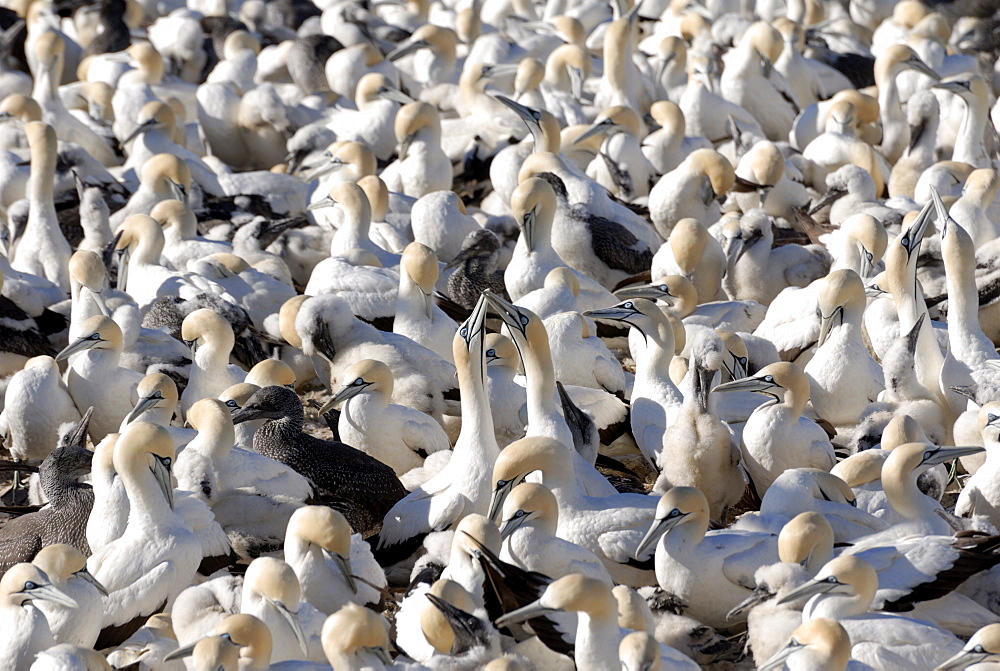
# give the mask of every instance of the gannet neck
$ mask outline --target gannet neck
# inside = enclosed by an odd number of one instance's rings
[[[479,446],[489,454],[488,460],[492,461],[499,452],[499,448],[496,444],[494,428],[485,381],[485,360],[483,356],[483,337],[478,336],[470,349],[457,345],[453,349],[461,397],[460,401],[462,421],[460,433],[455,444],[456,452],[462,445]]]
[[[605,33],[603,51],[605,77],[613,93],[611,104],[616,105],[630,105],[627,92],[629,88],[628,73],[629,60],[631,56],[631,41],[632,27],[628,19],[623,17],[612,22]]]
[[[173,521],[174,515],[158,484],[149,466],[150,455],[145,452],[132,452],[123,458],[121,450],[116,448],[115,466],[127,493],[129,504],[128,520],[126,526],[126,533],[131,529],[153,529],[166,526]]]
[[[578,611],[577,635],[574,659],[583,668],[617,668],[620,664],[618,657],[618,649],[621,635],[618,628],[617,613],[613,612],[592,613],[585,611]]]
[[[29,185],[29,202],[31,210],[42,209],[51,210],[52,216],[40,218],[50,230],[55,223],[54,232],[62,237],[55,214],[53,195],[54,178],[57,160],[57,148],[56,135],[52,127],[40,122],[33,122],[29,125],[37,128],[36,132],[29,133],[31,151]]]
[[[803,608],[803,622],[819,618],[828,618],[836,621],[842,619],[860,616],[868,612],[870,605],[870,598],[866,604],[865,599],[862,595],[832,594],[820,594],[812,597]]]
[[[952,351],[957,358],[970,366],[979,367],[987,360],[996,358],[996,349],[983,332],[979,320],[979,298],[975,280],[976,265],[974,244],[970,235],[954,220],[948,223],[941,245],[946,271],[946,280],[949,300],[948,333]]]
[[[952,160],[969,164],[979,168],[984,161],[989,161],[988,154],[983,145],[983,131],[989,115],[988,101],[974,93],[968,96],[961,96],[966,108],[955,141]]]

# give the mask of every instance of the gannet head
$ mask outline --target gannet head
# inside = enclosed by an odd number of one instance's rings
[[[470,232],[463,241],[460,252],[444,266],[445,270],[458,266],[469,259],[481,256],[491,256],[500,249],[500,240],[492,231],[485,229],[479,229]]]
[[[377,160],[372,150],[364,143],[353,141],[338,141],[331,144],[324,153],[322,162],[302,177],[308,182],[340,169],[350,169],[352,179],[357,179],[363,176],[376,174]],[[344,202],[331,193],[332,201],[340,203]],[[312,203],[309,209],[318,209],[319,203]],[[324,206],[331,206],[323,199]]]
[[[81,326],[81,332],[85,334],[78,338],[57,354],[56,361],[65,360],[77,353],[92,349],[104,350],[121,351],[122,345],[122,333],[120,327],[111,318],[100,315],[96,315],[85,320]]]
[[[938,82],[940,78],[912,49],[904,44],[896,43],[882,51],[875,60],[875,72],[876,82],[887,82],[889,78],[907,69],[911,69],[926,75]]]
[[[302,415],[301,402],[294,391],[285,387],[272,385],[260,389],[253,394],[242,407],[232,414],[232,420],[234,425],[258,419],[284,419],[295,413],[300,419]]]
[[[500,533],[495,524],[488,518],[482,515],[473,513],[465,516],[455,529],[452,546],[452,552],[459,552],[471,556],[480,556],[482,552],[481,548],[485,548],[491,552],[499,553],[502,541]]]
[[[260,388],[256,385],[244,382],[233,385],[225,390],[218,399],[224,404],[231,415],[241,409]]]
[[[524,621],[552,611],[584,612],[600,618],[616,618],[616,602],[609,585],[598,579],[585,576],[577,573],[567,575],[549,584],[539,599],[526,606],[507,613],[495,621],[497,626]]]
[[[421,102],[415,102],[404,105],[397,113],[394,124],[394,132],[399,145],[398,152],[399,160],[405,159],[410,146],[417,137],[417,133],[424,129],[430,129],[436,136],[440,136],[441,130],[440,116],[436,108],[431,105]]]
[[[866,306],[865,287],[859,275],[849,268],[831,272],[824,280],[819,292],[818,301],[821,323],[817,346],[821,347],[826,341],[833,329],[845,324],[845,319],[859,320]]]
[[[637,558],[642,558],[661,536],[682,525],[691,524],[697,533],[699,530],[702,538],[707,530],[709,519],[709,508],[707,500],[701,491],[693,487],[673,487],[664,494],[658,502],[653,523],[633,554]],[[696,538],[695,542],[700,542],[701,538]]]
[[[953,79],[935,84],[932,88],[948,91],[960,97],[968,104],[975,104],[988,100],[989,88],[983,79],[976,74],[966,78]]]
[[[403,250],[400,264],[401,268],[420,289],[424,297],[424,306],[426,317],[431,318],[434,305],[433,293],[439,274],[439,268],[437,256],[432,249],[418,242],[411,242]]]
[[[33,121],[42,121],[42,111],[40,106],[33,98],[20,94],[11,94],[0,100],[0,121],[5,121],[16,120],[24,124]]]
[[[133,409],[124,420],[127,425],[138,419],[143,413],[156,407],[163,407],[173,410],[176,406],[179,397],[176,385],[173,380],[166,375],[161,373],[148,374],[140,381],[136,391],[138,399]]]
[[[785,524],[778,536],[778,549],[779,559],[783,562],[801,564],[808,569],[812,564],[828,560],[833,555],[834,535],[833,528],[822,514],[810,511],[798,515]]]
[[[43,600],[58,604],[68,608],[78,608],[79,604],[73,599],[59,590],[51,584],[48,577],[43,570],[33,564],[25,563],[19,563],[11,567],[0,580],[0,599],[4,599],[9,606],[22,606],[32,601]]]
[[[559,124],[555,117],[547,111],[533,108],[496,93],[493,97],[516,113],[520,119],[524,122],[532,136],[534,143],[535,151],[559,151],[560,143],[560,129]]]
[[[593,136],[610,136],[620,133],[626,133],[638,138],[642,133],[642,123],[638,116],[631,108],[624,106],[614,106],[601,111],[588,130],[576,138],[575,143],[580,143]]]
[[[167,199],[157,203],[150,212],[150,216],[158,222],[165,231],[172,226],[179,228],[184,228],[186,223],[196,222],[196,218],[193,212],[187,204],[175,199]]]
[[[173,488],[171,472],[175,456],[175,449],[172,437],[165,427],[142,421],[136,421],[129,425],[119,437],[114,447],[113,460],[114,469],[120,474],[127,473],[139,473],[146,469],[150,472],[170,508],[173,509]]]
[[[581,100],[584,82],[592,75],[592,58],[588,51],[583,47],[584,39],[577,43],[569,43],[561,45],[550,53],[545,65],[545,81],[555,87],[572,95],[574,100]],[[579,22],[573,19],[581,34],[584,32]]]
[[[514,90],[515,98],[521,97],[524,93],[535,90],[543,80],[544,76],[544,65],[538,59],[531,57],[524,57],[518,62],[514,81]]]
[[[1000,661],[1000,624],[990,624],[977,631],[964,647],[962,651],[942,664],[936,667],[935,671],[950,671],[967,668],[981,663],[996,662]]]
[[[457,367],[468,366],[471,361],[482,358],[482,348],[484,341],[483,337],[488,306],[487,294],[483,293],[477,302],[468,318],[459,326],[453,339],[453,355]],[[481,362],[485,368],[485,358]],[[473,347],[477,348],[474,354]]]
[[[760,393],[773,397],[776,402],[781,402],[789,392],[799,396],[809,397],[809,384],[805,373],[797,366],[790,362],[776,362],[761,369],[756,375],[720,385],[713,389],[713,392],[749,391]]]
[[[107,281],[106,268],[100,255],[95,252],[87,250],[77,250],[71,257],[69,263],[69,271],[71,280],[90,292],[102,313],[110,318],[111,313],[107,306],[103,294]]]
[[[359,104],[370,102],[380,99],[388,100],[402,104],[413,103],[413,99],[406,95],[383,74],[379,72],[368,72],[359,79],[355,91],[355,102]]]
[[[857,213],[844,220],[841,225],[841,229],[858,248],[861,263],[858,273],[863,280],[870,279],[875,267],[885,253],[888,243],[888,239],[885,229],[877,219],[867,213]]]
[[[647,339],[652,338],[660,343],[663,348],[669,352],[676,350],[676,337],[678,333],[670,316],[662,310],[653,302],[645,298],[634,298],[622,302],[614,306],[597,310],[586,311],[582,315],[598,320],[603,320],[623,322],[636,329]],[[675,319],[680,326],[680,331],[683,332],[683,323]]]
[[[177,124],[175,116],[169,105],[159,101],[151,101],[142,107],[136,120],[137,126],[122,142],[122,146],[127,144],[136,137],[142,134],[158,130],[166,131],[171,136]]]
[[[485,358],[488,366],[495,365],[509,368],[515,370],[518,368],[520,361],[516,347],[511,339],[499,333],[487,333],[484,343],[485,351]]]
[[[313,211],[333,206],[339,204],[344,210],[347,216],[365,223],[371,223],[371,207],[365,192],[354,182],[346,181],[337,183],[332,187],[327,196],[308,205],[307,209]]]
[[[199,432],[218,427],[232,431],[232,422],[230,410],[221,400],[209,398],[203,398],[194,403],[186,414],[186,423]],[[228,451],[230,446],[222,446]]]
[[[221,348],[231,350],[235,342],[235,337],[230,323],[223,317],[211,309],[201,308],[187,315],[182,322],[181,333],[182,338],[194,352],[200,347],[207,344],[217,344]]]
[[[303,653],[307,653],[307,643],[298,618],[298,611],[301,598],[301,589],[299,581],[293,569],[284,561],[270,557],[258,557],[248,566],[244,580],[243,595],[244,602],[248,601],[251,595],[255,595],[273,607],[289,625],[296,637]]]
[[[422,49],[431,49],[437,54],[454,56],[458,41],[458,37],[453,30],[427,23],[414,31],[410,37],[386,55],[385,59],[390,62],[394,62]]]
[[[485,292],[484,295],[491,308],[497,312],[508,329],[523,358],[524,353],[521,347],[525,346],[531,349],[548,348],[548,334],[540,317],[528,309],[510,303],[501,297],[491,292]]]
[[[690,154],[685,162],[689,171],[702,180],[699,189],[699,194],[704,205],[710,204],[712,200],[724,196],[733,186],[735,182],[735,171],[733,165],[723,155],[712,149],[698,149]]]
[[[385,220],[389,205],[389,192],[383,180],[375,174],[369,174],[364,176],[357,180],[357,185],[361,187],[368,199],[372,213],[372,221],[380,222]]]
[[[43,547],[31,562],[46,573],[53,582],[61,584],[73,577],[77,577],[90,583],[104,596],[108,595],[106,588],[98,582],[88,570],[86,565],[87,559],[79,550],[72,546],[65,544],[55,544]]]
[[[769,247],[773,237],[773,224],[768,214],[762,209],[756,208],[746,213],[739,219],[737,230],[726,236],[727,245],[725,251],[729,262],[732,266],[739,262],[741,258],[757,244],[763,242]]]
[[[549,437],[535,436],[521,439],[513,442],[503,449],[494,466],[492,476],[493,490],[488,516],[489,520],[497,520],[506,499],[513,489],[529,474],[536,471],[542,471],[543,475],[553,469],[566,467],[571,457],[568,446]]]
[[[813,657],[826,668],[846,668],[851,656],[851,641],[845,629],[836,621],[824,618],[816,618],[803,623],[794,631],[788,644],[758,668],[762,671],[781,668],[791,656],[804,653]]]
[[[436,581],[427,594],[428,604],[424,606],[420,618],[421,629],[429,643],[441,654],[457,654],[465,650],[459,650],[459,638],[455,632],[455,628],[461,620],[463,615],[467,616],[475,610],[475,604],[470,594],[459,583],[445,579]]]
[[[868,562],[854,555],[848,555],[833,559],[821,568],[815,578],[788,593],[779,601],[779,605],[804,597],[825,594],[857,598],[868,609],[878,587],[878,577],[876,571]]]
[[[856,487],[881,479],[881,471],[888,454],[881,450],[863,450],[837,463],[830,473],[841,479],[850,487]]]
[[[552,221],[555,213],[557,201],[554,189],[546,180],[538,177],[527,177],[521,181],[512,194],[510,203],[513,216],[519,227],[528,251],[533,251],[540,240],[547,240],[550,234]],[[521,168],[521,174],[525,174],[525,166],[531,167],[537,163],[529,158]]]
[[[369,391],[375,392],[387,400],[391,395],[393,387],[393,374],[387,365],[380,361],[371,359],[364,359],[351,365],[343,376],[345,384],[331,399],[324,404],[320,410],[320,415],[353,397]]]
[[[881,449],[891,451],[903,444],[917,442],[929,442],[923,430],[917,421],[912,416],[896,414],[883,429],[881,441]]]
[[[305,543],[318,546],[337,566],[349,588],[357,594],[357,583],[350,563],[352,530],[349,524],[341,513],[325,506],[305,506],[295,511],[289,520],[286,535],[296,537]]]
[[[278,359],[264,359],[256,364],[246,375],[245,382],[262,387],[275,385],[294,388],[296,380],[294,370],[286,363]]]
[[[525,524],[534,520],[544,520],[544,527],[554,532],[558,519],[558,506],[555,497],[549,489],[542,484],[524,482],[513,488],[503,505],[502,524],[500,531],[500,540],[506,540],[518,528]]]
[[[686,127],[686,123],[682,111],[676,103],[668,100],[661,100],[653,103],[650,108],[649,115],[656,124],[663,130],[671,131],[675,138],[678,134],[682,138]]]
[[[717,330],[718,334],[722,339],[726,352],[723,358],[723,365],[730,377],[734,380],[741,379],[747,377],[749,359],[748,358],[749,354],[745,342],[736,334],[729,331],[723,331]]]
[[[144,163],[140,172],[140,180],[142,184],[150,186],[158,193],[163,192],[170,195],[165,196],[187,203],[187,194],[191,188],[192,180],[189,166],[182,159],[170,154],[157,154]]]
[[[373,654],[382,662],[388,665],[393,664],[389,652],[388,624],[383,617],[369,609],[353,603],[349,603],[327,618],[322,629],[321,638],[324,652],[330,661],[363,650]]]
[[[693,283],[686,277],[679,275],[666,275],[647,285],[637,285],[620,289],[615,292],[617,298],[641,298],[653,301],[660,301],[673,308],[672,312],[684,317],[691,313],[697,305],[698,301],[697,291]]]
[[[239,649],[243,648],[247,649],[246,657],[252,660],[269,660],[271,655],[273,643],[271,632],[261,620],[250,614],[235,614],[227,617],[220,622],[205,636],[188,645],[176,649],[165,656],[164,661],[171,661],[192,655],[199,642],[209,638],[217,638],[226,640]],[[153,617],[166,618],[166,623],[170,630],[171,634],[170,638],[177,639],[172,634],[172,625],[168,615],[161,615]],[[146,626],[151,626],[148,621]]]
[[[60,34],[54,31],[45,31],[36,39],[34,47],[34,55],[38,62],[50,69],[54,69],[58,67],[59,74],[61,75],[62,66],[65,50],[65,43]],[[56,76],[57,81],[60,76]]]
[[[660,645],[652,635],[644,631],[635,631],[622,638],[619,648],[619,655],[622,665],[622,671],[656,671],[661,668]]]
[[[978,415],[978,425],[984,441],[997,442],[1000,438],[1000,402],[992,401],[983,405],[980,409]]]

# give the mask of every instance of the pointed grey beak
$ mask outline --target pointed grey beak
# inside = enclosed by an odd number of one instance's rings
[[[159,400],[162,400],[162,395],[158,396],[148,396],[139,399],[133,409],[127,416],[124,423],[127,425],[139,418],[142,414],[156,406]]]
[[[38,585],[29,590],[23,590],[22,593],[27,594],[34,600],[43,600],[58,604],[68,608],[75,609],[80,607],[77,601],[50,584],[43,585]]]
[[[817,343],[817,347],[822,347],[834,327],[843,324],[843,306],[838,306],[829,316],[825,315],[821,317],[821,328]]]
[[[293,612],[281,602],[272,599],[268,599],[282,617],[290,626],[299,644],[300,648],[303,653],[308,654],[308,645],[300,624],[298,618],[297,613]]]
[[[778,601],[778,606],[805,597],[828,593],[842,584],[832,576],[825,579],[813,579],[788,593]]]
[[[491,292],[484,294],[488,302],[498,313],[504,323],[512,332],[517,331],[524,335],[528,318],[520,312],[518,308],[504,299]]]
[[[110,592],[85,568],[73,574],[92,584],[102,596],[108,596]]]
[[[370,384],[366,382],[360,385],[350,384],[345,386],[336,394],[332,397],[320,408],[319,413],[323,414],[345,401],[356,396],[366,390]]]
[[[616,321],[627,323],[629,318],[634,316],[640,313],[634,307],[631,302],[626,301],[616,306],[594,310],[584,311],[583,316],[590,317],[596,320]]]
[[[727,621],[731,621],[735,620],[756,606],[762,603],[773,596],[773,595],[758,586],[750,595],[727,613],[726,617]]]
[[[912,69],[928,76],[937,82],[940,81],[940,76],[922,60],[915,56],[903,63],[910,69]]]
[[[99,337],[94,337],[98,334],[79,338],[74,342],[70,344],[56,355],[55,360],[58,361],[66,360],[76,354],[93,348],[103,342]]]
[[[748,377],[719,385],[712,390],[714,392],[722,392],[747,391],[763,393],[771,393],[772,390],[780,386],[772,381],[768,381],[757,377]]]
[[[923,465],[935,465],[942,464],[957,458],[974,454],[985,452],[985,448],[981,446],[962,446],[960,447],[946,447],[932,448],[927,451],[921,463]]]
[[[793,638],[789,643],[759,667],[759,671],[768,671],[781,668],[785,663],[787,659],[803,647]]]
[[[661,519],[655,519],[647,532],[637,547],[633,555],[634,559],[641,560],[647,556],[650,548],[666,533],[680,522],[687,517],[687,514],[679,514],[674,516]]]
[[[199,639],[190,644],[176,649],[167,654],[163,659],[164,662],[167,662],[180,659],[191,656],[196,645],[203,639]]]
[[[964,649],[940,665],[936,667],[934,671],[954,671],[967,668],[985,661],[994,656],[982,649],[982,646],[976,646],[972,649]]]
[[[673,306],[675,296],[671,294],[665,284],[648,284],[622,288],[615,292],[615,296],[620,299],[635,298],[643,298],[655,302],[659,301],[669,306]]]
[[[383,87],[378,94],[381,98],[402,104],[407,104],[414,101],[413,99],[398,89],[387,87]]]
[[[155,478],[171,510],[174,508],[174,500],[172,480],[168,458],[162,458],[154,455],[154,463],[152,471]]]
[[[523,475],[506,481],[498,481],[492,495],[487,518],[496,523],[502,510],[503,504],[509,494],[524,476]]]
[[[429,44],[423,40],[418,40],[400,45],[385,56],[387,61],[394,62],[403,58],[421,49],[429,47]]]
[[[352,570],[349,557],[345,557],[337,553],[328,553],[341,572],[348,586],[355,595],[358,589],[356,580]]]
[[[495,624],[498,628],[510,624],[522,622],[557,610],[541,605],[540,600],[536,600],[528,605],[505,614],[495,620]]]
[[[500,537],[502,542],[512,535],[516,529],[520,527],[528,521],[530,514],[529,514],[522,510],[518,510],[512,517],[504,521],[503,525],[500,529]]]

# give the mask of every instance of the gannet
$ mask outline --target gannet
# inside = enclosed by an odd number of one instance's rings
[[[808,400],[809,383],[805,373],[795,365],[787,362],[780,362],[764,367],[755,375],[744,379],[719,385],[713,392],[752,391],[770,396],[775,400],[754,410],[742,432],[743,458],[752,481],[758,492],[766,491],[777,476],[789,468],[809,467],[829,470],[835,463],[832,445],[825,431],[812,420],[801,414]]]
[[[807,621],[796,628],[787,644],[772,656],[761,663],[758,668],[764,671],[780,668],[829,668],[848,669],[851,656],[851,640],[846,630],[836,620],[827,618],[817,618]]]
[[[329,374],[319,373],[330,389],[347,382],[343,371],[359,359],[372,358],[382,361],[391,368],[395,381],[392,400],[417,410],[425,412],[438,419],[445,413],[453,414],[455,409],[454,399],[455,383],[453,366],[432,352],[403,336],[382,332],[356,318],[345,300],[337,296],[328,294],[309,298],[302,302],[297,314],[290,315],[288,320],[282,320],[281,333],[292,346],[300,346],[307,356],[311,356],[319,372],[329,367]]]
[[[681,411],[684,398],[669,377],[669,367],[674,354],[674,334],[672,326],[658,306],[643,298],[636,298],[605,309],[588,311],[585,315],[597,319],[608,319],[623,322],[635,329],[644,337],[645,348],[637,362],[636,375],[630,398],[630,421],[634,438],[641,453],[654,465],[658,465],[660,454],[664,447],[664,433]]]
[[[550,611],[572,611],[577,613],[579,619],[573,657],[577,664],[589,668],[621,668],[617,649],[627,632],[618,628],[616,600],[610,588],[600,580],[579,574],[570,574],[550,584],[536,601],[518,609],[509,612],[495,621],[498,626],[523,621]],[[660,644],[658,652],[659,661],[677,669],[699,668],[692,660],[673,648]]]
[[[542,484],[525,482],[513,488],[504,503],[501,518],[500,538],[504,542],[500,558],[531,571],[536,571],[555,580],[574,572],[598,579],[608,585],[612,584],[611,577],[601,560],[587,549],[556,536],[559,517],[558,503],[551,491]]]
[[[630,201],[648,196],[650,183],[654,173],[653,167],[646,158],[640,146],[644,133],[639,117],[631,108],[617,105],[602,110],[589,129],[576,138],[576,142],[584,142],[588,137],[600,135],[605,137],[601,150],[598,155],[587,168],[587,176],[606,188],[617,197]]]
[[[940,106],[932,91],[919,91],[908,99],[906,111],[906,119],[911,129],[911,136],[909,144],[901,157],[893,166],[887,186],[890,197],[904,197],[913,198],[916,185],[922,174],[934,163],[938,127],[939,127]]]
[[[403,251],[400,263],[400,281],[393,328],[393,332],[407,337],[433,351],[446,361],[451,361],[451,348],[447,346],[457,325],[453,319],[435,306],[433,291],[438,279],[438,261],[433,250],[418,242],[411,242]]]
[[[251,562],[244,579],[240,603],[240,612],[256,616],[269,627],[272,637],[272,662],[303,659],[320,663],[324,658],[319,637],[324,614],[301,600],[301,587],[293,570],[286,562],[270,557],[261,557]]]
[[[727,627],[726,613],[748,596],[753,588],[753,574],[758,566],[776,562],[778,557],[777,537],[769,533],[728,530],[708,532],[709,513],[707,500],[698,489],[687,487],[674,487],[660,498],[653,523],[633,553],[637,557],[643,556],[652,545],[656,544],[655,563],[657,580],[661,587],[684,604],[686,613],[710,626]]]
[[[440,117],[436,108],[422,101],[405,104],[397,113],[395,121],[395,133],[399,148],[397,160],[388,166],[380,175],[390,191],[417,198],[432,192],[450,189],[452,178],[451,162],[441,148],[442,134]]]
[[[526,436],[548,436],[570,447],[575,445],[567,420],[557,412],[551,390],[556,382],[549,344],[548,334],[542,321],[529,310],[520,308],[492,294],[486,293],[486,300],[500,315],[519,351],[525,370],[528,402]],[[576,450],[572,450],[575,477],[585,492],[592,496],[607,496],[616,493],[614,487],[592,467],[596,456],[596,446],[592,446],[593,453],[582,454]]]
[[[879,149],[891,165],[898,160],[909,143],[910,137],[910,130],[903,112],[895,76],[908,69],[919,71],[935,80],[940,78],[914,51],[904,44],[893,44],[880,53],[875,60],[875,78],[878,91],[879,114],[882,124],[883,135]]]
[[[729,263],[723,286],[732,299],[751,299],[768,306],[782,290],[789,286],[803,287],[829,272],[832,259],[827,251],[817,246],[801,246],[793,244],[772,248],[774,238],[773,223],[764,210],[754,209],[725,227],[723,233],[725,240],[723,245]]]
[[[192,182],[190,170],[183,160],[168,154],[159,154],[147,161],[141,168],[139,185],[125,206],[111,215],[110,222],[112,230],[117,230],[128,217],[134,214],[147,214],[157,202],[170,199],[185,201]]]
[[[344,373],[344,384],[320,411],[342,404],[339,423],[340,439],[388,465],[401,477],[424,464],[424,459],[435,453],[449,450],[450,444],[447,434],[430,416],[402,405],[389,403],[393,387],[392,371],[379,360],[365,359],[350,366]]]
[[[364,453],[338,441],[326,441],[303,432],[304,412],[301,401],[293,390],[278,385],[258,389],[232,417],[234,424],[259,419],[267,419],[253,436],[253,451],[290,467],[308,479],[313,485],[318,495],[338,498],[340,509],[357,529],[367,529],[377,524],[377,520],[406,493],[391,468]]]
[[[163,668],[167,671],[182,671],[183,664],[176,662],[163,662],[163,658],[178,647],[170,615],[161,613],[152,615],[136,633],[107,656],[109,664],[123,666],[127,663],[138,663],[141,671],[148,671],[153,668]]]
[[[244,371],[228,362],[235,342],[232,328],[228,321],[212,310],[202,308],[191,313],[185,317],[182,326],[182,337],[185,342],[190,343],[193,353],[193,362],[187,386],[181,396],[181,410],[186,413],[194,403],[202,398],[214,398],[233,385],[244,381],[246,375]]]
[[[983,516],[994,526],[1000,519],[1000,493],[996,486],[996,475],[1000,453],[998,446],[1000,435],[997,431],[1000,426],[1000,402],[990,402],[983,405],[978,412],[978,425],[986,452],[986,459],[982,466],[966,480],[955,508],[955,514],[961,517]]]
[[[650,191],[649,200],[650,215],[657,232],[665,239],[669,236],[674,225],[683,218],[691,217],[707,227],[718,220],[720,213],[715,199],[727,193],[735,182],[735,172],[731,163],[719,153],[710,149],[698,149],[691,153],[673,170],[662,176]]]
[[[683,111],[675,103],[668,100],[658,100],[651,105],[649,114],[660,127],[649,134],[642,141],[642,152],[653,167],[656,176],[662,175],[676,168],[686,155],[697,149],[710,147],[709,143],[702,137],[685,137],[686,123]]]
[[[609,496],[589,496],[582,491],[568,466],[571,461],[571,448],[556,440],[541,436],[524,438],[507,446],[496,461],[490,480],[493,494],[490,504],[490,517],[496,519],[501,512],[503,504],[514,486],[536,471],[540,472],[542,482],[556,497],[560,510],[557,535],[589,550],[599,557],[616,582],[645,585],[649,578],[644,566],[637,567],[629,564],[632,552],[649,522],[656,506],[656,498],[633,494],[613,494]]]
[[[176,268],[185,268],[189,262],[219,252],[232,252],[233,246],[223,241],[211,240],[198,235],[196,216],[190,206],[179,200],[170,199],[159,202],[149,211],[149,215],[163,226],[165,242],[162,255]]]
[[[31,152],[31,167],[28,188],[29,211],[27,224],[18,242],[11,264],[14,269],[43,277],[54,283],[64,292],[68,292],[70,287],[68,271],[68,264],[71,252],[58,222],[53,197],[53,183],[57,159],[57,137],[53,127],[43,122],[31,122],[24,126]]]
[[[986,666],[997,663],[1000,653],[997,638],[1000,633],[1000,624],[991,624],[982,628],[972,636],[960,652],[935,668],[939,671],[948,671],[973,667],[981,665]]]
[[[866,300],[863,282],[853,270],[846,269],[830,272],[819,292],[818,308],[821,316],[821,326],[816,352],[803,369],[810,383],[810,399],[816,414],[838,426],[853,425],[863,410],[876,399],[883,388],[883,373],[881,367],[871,357],[863,340],[861,329]],[[839,366],[843,361],[851,361],[850,367]]]
[[[852,647],[852,657],[881,669],[891,665],[907,666],[945,660],[961,651],[961,641],[946,631],[924,622],[891,615],[870,613],[869,609],[878,584],[877,574],[870,564],[855,556],[837,557],[824,566],[813,579],[786,595],[783,602],[814,594],[803,609],[803,622],[821,618],[837,620],[849,633]]]
[[[465,514],[473,512],[483,514],[488,510],[491,491],[490,474],[500,450],[496,443],[485,385],[483,329],[487,308],[485,297],[481,297],[469,318],[460,326],[453,340],[453,352],[461,390],[462,428],[454,446],[452,457],[445,468],[396,504],[386,515],[379,537],[379,551],[388,552],[399,545],[394,554],[403,553],[407,556],[413,552],[414,540],[420,541],[429,532],[442,529],[458,521]]]
[[[113,452],[114,467],[129,497],[130,515],[123,534],[90,557],[87,564],[89,570],[110,594],[105,599],[101,634],[95,646],[105,647],[123,642],[142,625],[150,614],[160,612],[193,578],[202,557],[201,542],[172,510],[173,490],[170,480],[170,471],[175,455],[173,441],[165,428],[141,421],[133,424],[118,439]]]
[[[64,595],[76,603],[76,607],[69,607],[64,603],[41,600],[36,607],[44,613],[53,636],[58,643],[66,643],[92,648],[101,630],[101,621],[93,615],[101,608],[101,597],[107,595],[107,590],[87,571],[85,555],[76,548],[63,544],[52,544],[41,549],[31,562],[48,576],[52,585]]]
[[[14,459],[20,461],[34,461],[44,459],[56,447],[64,425],[79,422],[80,415],[67,386],[63,383],[55,360],[49,356],[39,356],[27,360],[23,369],[15,373],[8,382],[4,398],[4,408],[0,416],[0,430],[9,442],[8,450]]]
[[[521,182],[511,197],[511,209],[521,231],[514,250],[513,256],[504,273],[504,278],[508,295],[516,301],[529,292],[543,286],[545,278],[552,269],[568,265],[552,246],[553,222],[557,205],[554,189],[542,178],[532,178]],[[614,300],[613,294],[604,287],[577,269],[572,269],[580,286],[578,305],[588,309],[603,307]]]
[[[695,219],[687,217],[676,222],[667,240],[654,255],[650,272],[651,277],[658,278],[671,275],[680,275],[691,281],[697,291],[697,302],[702,303],[726,299],[721,285],[726,269],[726,256],[719,242],[708,232],[707,228]]]
[[[933,88],[948,91],[958,96],[964,102],[965,110],[954,145],[952,160],[968,164],[976,168],[994,169],[993,161],[984,143],[984,139],[979,130],[986,122],[988,113],[989,87],[978,75],[974,74],[967,78],[952,79],[936,84]]]
[[[16,668],[27,668],[38,654],[56,644],[43,612],[35,605],[34,601],[48,601],[69,608],[77,608],[79,604],[53,586],[44,572],[33,564],[20,563],[10,568],[0,580],[0,594],[3,598],[0,616],[6,634],[0,652],[7,663]]]
[[[389,640],[386,621],[374,611],[358,606],[349,604],[329,617],[324,623],[322,633],[322,642],[325,655],[332,668],[341,669],[379,668],[376,663],[389,667],[392,662],[388,652]]]
[[[66,374],[67,389],[78,407],[95,407],[90,424],[91,440],[100,441],[108,434],[117,430],[127,415],[131,412],[136,389],[143,376],[133,371],[118,366],[122,344],[122,331],[110,317],[98,315],[85,320],[81,327],[82,335],[57,355],[56,361],[67,359],[76,354]]]
[[[343,218],[330,243],[330,256],[343,256],[348,250],[363,249],[375,255],[384,267],[398,266],[400,261],[399,256],[383,249],[370,239],[371,205],[363,189],[352,181],[344,181],[331,186],[327,196],[315,201],[308,208],[313,211],[338,204],[342,210]]]

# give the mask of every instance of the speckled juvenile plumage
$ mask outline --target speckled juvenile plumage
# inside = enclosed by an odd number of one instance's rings
[[[408,493],[390,467],[344,443],[322,440],[303,433],[304,415],[302,405],[294,391],[283,387],[271,386],[257,391],[233,417],[235,423],[260,418],[268,419],[254,436],[253,448],[259,453],[289,466],[309,479],[317,489],[317,495],[342,512],[356,532],[364,533],[379,526],[386,512]]]
[[[448,280],[448,292],[453,301],[467,309],[473,309],[483,290],[488,289],[496,294],[509,299],[504,282],[503,270],[498,269],[500,257],[500,241],[494,233],[485,228],[468,234],[462,244],[462,251],[448,266],[458,265]]]

